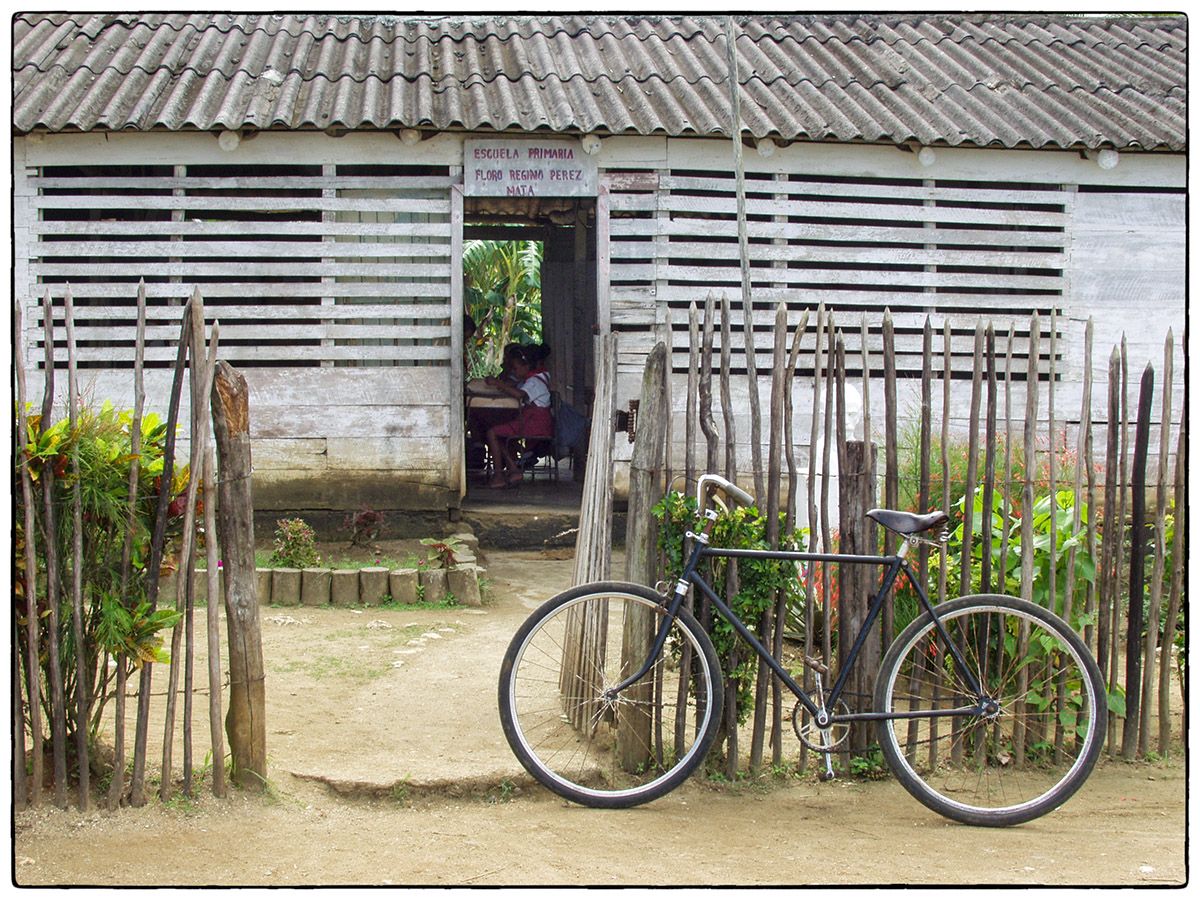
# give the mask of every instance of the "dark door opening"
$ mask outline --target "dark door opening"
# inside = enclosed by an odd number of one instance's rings
[[[467,501],[516,501],[510,492],[487,488],[497,469],[485,434],[490,424],[504,419],[504,410],[485,412],[490,401],[472,395],[471,388],[486,390],[480,380],[498,372],[505,343],[544,347],[556,414],[567,417],[576,414],[589,422],[594,391],[594,337],[597,325],[595,200],[590,199],[468,198],[464,205],[464,309],[479,328],[464,358],[464,382],[468,384],[466,441]],[[518,482],[522,504],[577,505],[587,451],[586,437],[560,458],[552,440],[548,446],[521,441],[517,445],[527,453],[525,477]],[[483,267],[477,257],[486,255],[496,264]]]

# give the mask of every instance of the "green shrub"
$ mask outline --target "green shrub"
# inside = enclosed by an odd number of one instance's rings
[[[704,562],[704,576],[751,631],[756,631],[763,613],[774,609],[778,590],[784,591],[789,609],[802,603],[802,587],[794,561],[737,559],[738,590],[732,597],[724,596],[727,573],[734,560],[712,558]],[[752,707],[757,658],[749,649],[740,646],[741,640],[730,625],[718,614],[714,614],[708,628],[726,679],[736,685],[738,722],[744,721]],[[658,546],[666,561],[668,574],[678,577],[684,565],[684,532],[696,528],[696,503],[693,497],[674,492],[666,495],[652,510],[659,523]],[[766,550],[769,546],[766,536],[767,518],[754,507],[738,507],[724,512],[714,524],[712,546],[743,549]],[[783,533],[781,513],[780,548],[801,549],[804,543],[801,532]]]
[[[273,551],[269,561],[272,568],[301,568],[317,566],[321,562],[315,547],[315,532],[302,518],[278,519],[274,536]]]

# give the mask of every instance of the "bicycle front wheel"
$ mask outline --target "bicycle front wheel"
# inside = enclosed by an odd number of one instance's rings
[[[928,611],[907,627],[891,646],[882,662],[875,693],[876,710],[896,717],[877,723],[882,753],[905,788],[924,805],[949,818],[973,825],[998,826],[1017,824],[1045,814],[1063,804],[1086,780],[1100,753],[1107,722],[1106,695],[1098,668],[1082,640],[1061,618],[1030,602],[1004,596],[982,595],[954,599],[935,608],[938,617],[980,687],[980,694],[971,689]],[[975,708],[972,715],[946,715],[945,710]]]
[[[544,786],[570,800],[593,807],[625,808],[656,799],[678,786],[702,761],[716,735],[721,716],[722,696],[719,665],[711,643],[691,614],[682,609],[670,624],[665,644],[645,676],[613,697],[606,692],[640,670],[649,657],[666,615],[662,597],[639,585],[597,582],[571,589],[544,603],[517,631],[503,659],[499,685],[500,719],[509,744],[526,769]]]

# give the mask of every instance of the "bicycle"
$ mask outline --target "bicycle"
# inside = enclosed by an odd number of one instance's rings
[[[905,559],[912,546],[933,541],[923,534],[949,521],[944,511],[921,515],[877,508],[866,514],[903,539],[895,555],[879,556],[710,547],[717,510],[708,504],[712,488],[749,507],[752,496],[722,477],[707,473],[698,480],[698,510],[704,509],[702,530],[691,532],[685,567],[669,595],[627,582],[597,582],[572,588],[546,601],[517,630],[504,656],[498,685],[503,732],[518,759],[536,780],[562,797],[591,807],[627,808],[656,799],[676,788],[700,766],[721,728],[724,694],[723,675],[711,640],[686,605],[692,588],[700,592],[797,699],[791,722],[802,743],[825,756],[823,778],[832,777],[831,754],[844,744],[854,722],[874,722],[882,757],[909,793],[938,814],[972,825],[1001,826],[1026,822],[1059,807],[1084,783],[1098,758],[1106,731],[1107,697],[1097,665],[1074,629],[1052,612],[1024,600],[1000,595],[971,595],[933,605]],[[709,557],[877,565],[886,570],[833,687],[824,689],[820,660],[804,660],[817,673],[811,695],[741,621],[698,569]],[[842,696],[846,681],[890,591],[902,572],[916,591],[923,611],[886,648],[877,678],[871,711],[852,712]]]

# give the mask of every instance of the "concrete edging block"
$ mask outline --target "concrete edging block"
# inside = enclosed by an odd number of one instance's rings
[[[331,581],[331,602],[334,607],[351,607],[359,604],[359,571],[355,569],[339,569],[332,572]]]
[[[331,590],[332,570],[327,568],[310,567],[302,569],[301,597],[301,604],[305,606],[323,606],[329,604],[331,599]]]
[[[301,598],[301,570],[292,568],[277,568],[273,570],[271,594],[275,605],[284,606],[299,606]]]

